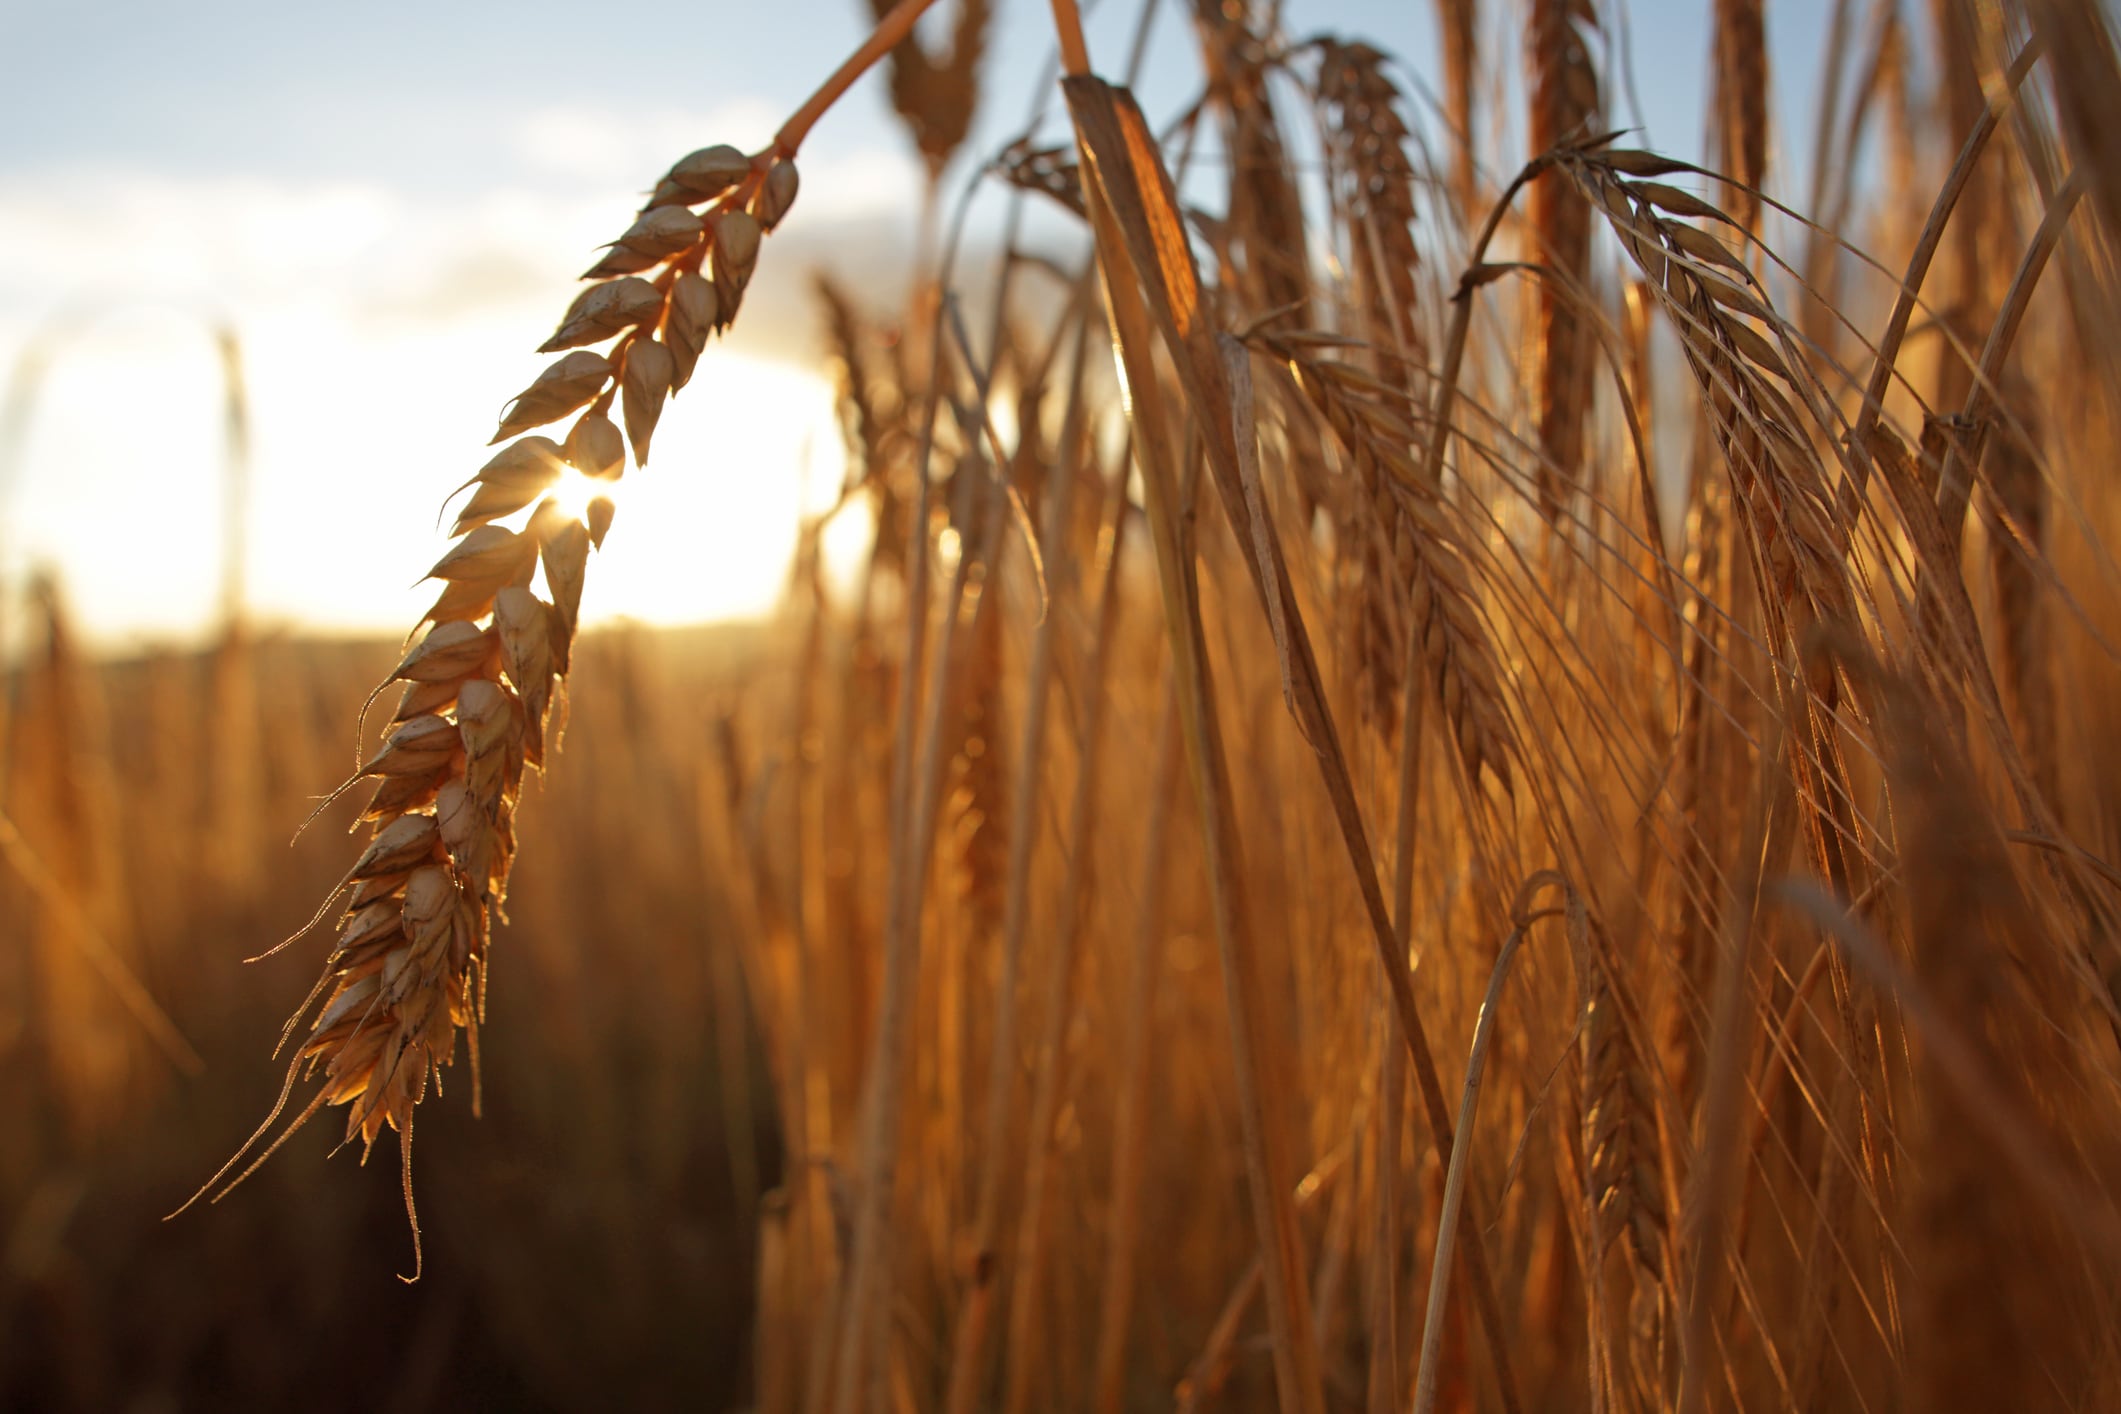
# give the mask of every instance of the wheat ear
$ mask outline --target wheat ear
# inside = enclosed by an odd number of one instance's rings
[[[256,1133],[185,1206],[212,1190],[269,1134],[300,1073],[323,1073],[322,1089],[215,1198],[219,1200],[326,1104],[347,1106],[345,1137],[369,1150],[386,1125],[401,1135],[403,1189],[418,1276],[423,1261],[409,1168],[414,1110],[454,1057],[459,1030],[468,1033],[476,1110],[487,951],[503,909],[515,847],[515,815],[526,770],[543,764],[552,698],[569,669],[589,551],[603,542],[615,508],[608,494],[592,498],[584,521],[569,517],[547,493],[568,467],[596,481],[617,482],[630,444],[634,464],[644,466],[665,400],[690,379],[706,342],[735,320],[764,236],[785,217],[799,190],[793,156],[813,123],[865,69],[907,33],[931,0],[906,0],[788,122],[768,148],[752,156],[721,144],[685,156],[657,182],[640,214],[584,276],[590,283],[539,350],[561,356],[506,406],[493,442],[509,442],[472,478],[452,530],[457,542],[427,573],[444,588],[421,622],[428,627],[383,683],[405,685],[388,737],[335,794],[374,781],[361,821],[372,826],[368,844],[311,923],[272,952],[308,933],[347,889],[339,933],[319,980],[283,1029],[283,1044],[300,1032],[278,1103]],[[571,417],[562,442],[533,430]],[[528,510],[519,530],[499,522]]]

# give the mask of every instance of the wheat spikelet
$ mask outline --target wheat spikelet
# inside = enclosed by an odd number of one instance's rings
[[[1409,132],[1399,112],[1400,95],[1384,69],[1384,54],[1367,44],[1323,42],[1318,87],[1331,119],[1330,139],[1344,174],[1342,209],[1351,228],[1353,262],[1367,290],[1366,310],[1383,316],[1373,339],[1419,367],[1426,347],[1416,277],[1421,264],[1412,229],[1415,218],[1414,175],[1405,150]]]
[[[1583,197],[1554,176],[1532,185],[1528,211],[1534,257],[1554,272],[1539,283],[1537,337],[1533,345],[1537,427],[1543,458],[1537,477],[1542,514],[1554,521],[1581,464],[1583,426],[1589,405],[1590,362],[1583,344],[1584,319],[1577,308],[1588,276],[1590,214]],[[1533,0],[1529,36],[1530,97],[1529,142],[1535,154],[1593,135],[1601,109],[1601,88],[1587,39],[1599,26],[1591,0]]]
[[[1327,358],[1300,336],[1255,336],[1255,342],[1282,362],[1292,375],[1298,395],[1322,411],[1340,437],[1352,474],[1332,490],[1336,554],[1351,607],[1351,654],[1361,714],[1389,736],[1399,717],[1408,632],[1406,598],[1414,551],[1407,516],[1392,505],[1378,448],[1400,449],[1394,464],[1407,461],[1416,437],[1406,397],[1371,374],[1343,361]]]
[[[687,155],[662,178],[638,218],[584,277],[591,280],[540,350],[563,355],[507,406],[493,442],[512,440],[471,479],[452,529],[457,542],[428,572],[445,586],[423,620],[429,626],[377,690],[404,685],[386,739],[332,798],[373,781],[360,821],[371,826],[369,844],[311,922],[272,953],[306,935],[347,889],[340,935],[312,992],[283,1028],[282,1045],[298,1035],[279,1101],[252,1138],[200,1192],[212,1190],[271,1130],[301,1073],[324,1075],[312,1101],[217,1196],[225,1195],[325,1104],[347,1107],[345,1137],[369,1150],[385,1126],[400,1133],[405,1203],[421,1265],[410,1172],[413,1112],[454,1056],[458,1031],[468,1033],[477,1108],[478,1040],[492,927],[503,915],[515,844],[514,819],[526,770],[543,764],[554,688],[568,673],[589,552],[611,525],[612,499],[593,497],[585,521],[570,519],[546,493],[566,468],[612,483],[624,472],[627,444],[643,466],[665,398],[688,380],[707,340],[735,319],[764,234],[780,221],[797,192],[794,165],[778,147],[752,158],[723,145]],[[526,432],[576,414],[563,442]],[[529,509],[521,530],[498,522]],[[542,570],[544,598],[530,587]],[[619,405],[624,434],[609,415]]]
[[[1252,342],[1285,363],[1323,421],[1333,430],[1354,466],[1368,509],[1348,523],[1364,557],[1358,671],[1367,712],[1388,727],[1396,720],[1398,668],[1406,660],[1406,633],[1414,632],[1450,737],[1472,782],[1478,782],[1484,769],[1510,789],[1515,740],[1499,686],[1503,676],[1496,650],[1481,622],[1467,553],[1442,503],[1419,484],[1418,444],[1407,394],[1344,362],[1323,356],[1322,349],[1338,341],[1315,336],[1254,333]]]
[[[1561,163],[1597,205],[1670,314],[1698,384],[1725,465],[1772,651],[1778,659],[1772,690],[1804,734],[1788,758],[1802,799],[1811,851],[1838,892],[1854,897],[1868,864],[1849,815],[1853,796],[1834,721],[1841,686],[1835,665],[1812,648],[1819,629],[1842,630],[1853,620],[1857,600],[1846,549],[1852,535],[1818,449],[1830,435],[1827,392],[1793,343],[1794,335],[1736,251],[1709,231],[1687,224],[1688,218],[1734,227],[1727,213],[1653,178],[1682,168],[1648,154],[1577,149],[1562,154]]]
[[[1708,989],[1713,937],[1720,924],[1716,895],[1700,885],[1725,816],[1724,781],[1729,729],[1716,710],[1712,681],[1718,674],[1717,656],[1726,637],[1726,622],[1713,610],[1729,577],[1724,543],[1729,533],[1726,499],[1721,485],[1697,473],[1685,528],[1685,581],[1697,588],[1685,605],[1686,652],[1683,661],[1683,689],[1671,754],[1673,819],[1680,849],[1670,876],[1675,905],[1667,927],[1671,957],[1660,1007],[1659,1046],[1682,1114],[1690,1116],[1702,1076],[1703,1054],[1698,1016]]]
[[[1586,1090],[1584,1140],[1590,1201],[1598,1217],[1598,1246],[1605,1250],[1617,1240],[1625,1241],[1631,1261],[1653,1279],[1662,1278],[1665,1268],[1666,1213],[1662,1188],[1654,1101],[1639,1058],[1614,996],[1614,982],[1596,948],[1588,950],[1581,984],[1582,1053]]]

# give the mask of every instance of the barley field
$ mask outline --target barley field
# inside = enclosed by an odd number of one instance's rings
[[[426,612],[401,642],[256,625],[237,591],[204,647],[101,655],[81,646],[60,572],[11,596],[0,758],[0,1406],[29,1409],[728,1408],[783,1414],[1184,1411],[2121,1411],[2121,492],[2121,60],[2098,0],[1832,0],[1810,51],[1773,50],[1760,0],[1713,0],[1700,161],[1642,145],[1629,38],[1668,7],[1437,0],[1434,72],[1408,66],[1325,12],[1232,0],[1110,14],[944,0],[875,0],[874,30],[761,147],[678,152],[571,292],[556,281],[543,371],[507,402],[436,534]],[[804,280],[813,360],[833,378],[847,472],[830,506],[803,519],[776,609],[752,621],[687,629],[584,622],[583,587],[624,554],[628,484],[708,471],[649,453],[749,319],[753,282]],[[903,279],[770,270],[806,212],[804,145],[857,82],[881,89],[919,160]],[[995,92],[986,58],[1002,23],[1036,26],[1053,59],[1036,93]],[[1191,88],[1136,101],[1152,35],[1175,34]],[[1811,66],[1811,109],[1782,112],[1771,61]],[[1007,142],[978,146],[981,114],[1032,104]]]

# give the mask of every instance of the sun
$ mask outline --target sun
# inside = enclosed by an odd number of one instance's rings
[[[571,465],[563,465],[559,478],[546,493],[562,514],[572,520],[587,521],[591,501],[599,497],[616,500],[622,483],[616,478],[594,478],[587,476]]]

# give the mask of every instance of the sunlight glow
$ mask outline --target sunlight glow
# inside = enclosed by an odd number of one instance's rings
[[[556,504],[562,514],[573,520],[586,521],[591,501],[601,496],[618,502],[622,483],[616,478],[590,478],[571,465],[562,467],[560,478],[546,493]]]
[[[523,332],[546,316],[540,300],[519,311],[422,322],[363,322],[334,307],[276,306],[249,312],[243,320],[255,457],[248,498],[249,612],[256,622],[292,629],[396,634],[432,600],[433,586],[409,578],[444,550],[435,519],[441,497],[486,460],[493,387],[527,384],[544,361],[523,351]],[[86,631],[99,645],[189,637],[214,622],[219,581],[223,400],[213,359],[188,321],[109,320],[52,366],[26,430],[21,480],[6,506],[0,581],[16,586],[30,564],[54,566]],[[590,500],[623,491],[623,506],[586,579],[583,619],[679,624],[767,615],[782,598],[801,518],[832,505],[847,469],[832,383],[810,369],[718,345],[704,353],[694,380],[664,411],[648,467],[629,467],[621,484],[566,471],[551,490],[568,516],[585,519]],[[828,581],[847,584],[866,554],[868,516],[842,514],[825,543]],[[109,417],[110,389],[122,388],[131,417]],[[346,408],[388,408],[366,419],[349,420]],[[165,536],[196,550],[173,558]],[[395,452],[374,455],[379,434]],[[564,437],[564,422],[539,433]],[[114,498],[131,513],[109,515]]]
[[[667,408],[656,433],[650,465],[627,472],[624,505],[588,577],[582,606],[585,621],[625,618],[659,625],[768,614],[783,595],[801,518],[832,504],[846,471],[845,444],[836,418],[833,386],[816,373],[716,346],[704,353],[693,380]],[[852,562],[835,563],[828,546],[828,577],[847,574]]]

